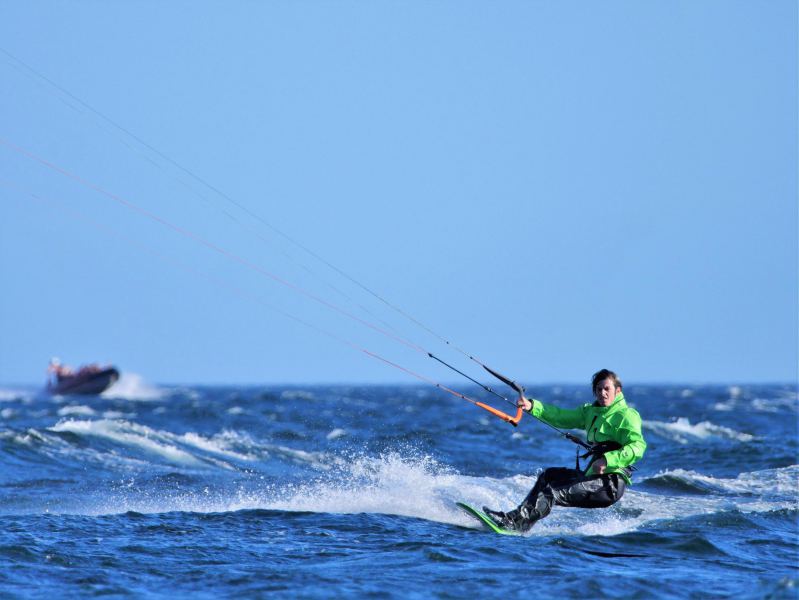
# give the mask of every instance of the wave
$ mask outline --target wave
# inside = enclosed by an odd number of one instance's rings
[[[96,515],[130,512],[147,513],[183,512],[226,513],[247,510],[269,510],[337,514],[371,513],[415,518],[476,529],[478,524],[454,506],[455,501],[466,501],[477,506],[487,505],[502,509],[513,508],[526,494],[534,483],[535,476],[517,475],[506,478],[477,477],[462,475],[428,456],[412,456],[390,453],[374,457],[339,457],[336,467],[322,477],[293,483],[281,482],[261,483],[257,473],[231,484],[198,486],[190,480],[176,479],[176,474],[139,481],[123,481],[73,500],[65,500],[61,509],[48,502],[48,511]],[[659,523],[730,514],[761,513],[797,509],[796,490],[791,487],[797,475],[797,467],[770,472],[743,474],[736,479],[712,481],[720,493],[714,496],[692,497],[656,494],[630,489],[619,504],[602,511],[557,507],[526,536],[615,536],[651,528],[660,529]],[[702,474],[677,472],[671,476],[705,478]],[[778,497],[772,496],[775,491],[786,492]]]
[[[758,412],[773,413],[777,413],[787,411],[797,412],[799,405],[799,401],[796,393],[789,392],[779,396],[771,398],[754,398],[751,405],[753,410]]]
[[[662,471],[653,476],[642,480],[642,484],[659,486],[669,489],[675,486],[707,493],[724,494],[722,495],[758,496],[767,497],[778,500],[797,500],[799,475],[799,465],[793,465],[788,467],[741,473],[736,478],[723,478],[706,475],[690,470],[678,469]]]
[[[97,413],[90,407],[82,405],[70,405],[60,408],[57,412],[58,416],[64,417],[65,416],[93,416]]]
[[[82,437],[91,437],[102,438],[111,442],[115,446],[123,446],[174,465],[193,467],[214,466],[230,469],[236,468],[228,459],[241,462],[252,461],[253,457],[229,448],[230,433],[225,432],[210,439],[192,432],[179,435],[124,420],[103,419],[97,420],[86,420],[66,419],[59,422],[48,430],[59,433],[67,432]]]
[[[174,490],[168,487],[143,493],[132,493],[120,488],[116,496],[96,505],[95,510],[115,512],[153,512],[186,511],[206,513],[260,510],[346,514],[371,513],[401,516],[475,528],[479,525],[455,506],[455,501],[465,501],[479,507],[484,505],[505,510],[515,507],[533,485],[536,475],[520,474],[504,478],[467,476],[427,455],[407,451],[386,453],[376,456],[340,454],[328,459],[328,471],[313,478],[292,482],[257,483],[258,475],[238,481],[232,488],[207,486],[202,490]],[[641,487],[671,478],[678,478],[711,491],[702,496],[691,496],[655,493],[641,489],[629,489],[621,502],[606,510],[599,511],[558,507],[526,535],[533,536],[613,536],[638,531],[664,521],[680,521],[700,516],[798,510],[796,480],[799,475],[799,465],[786,468],[746,473],[730,479],[716,478],[684,470],[668,471],[643,480]]]
[[[643,421],[643,428],[667,439],[683,444],[687,444],[694,441],[703,440],[714,438],[733,440],[746,443],[752,441],[756,438],[750,434],[736,431],[730,428],[714,424],[708,421],[693,424],[686,418],[680,417],[673,422]]]
[[[30,390],[12,389],[0,389],[0,402],[11,402],[23,400],[28,400],[35,396]]]
[[[100,395],[105,398],[146,401],[153,401],[162,399],[170,394],[168,391],[153,386],[145,382],[142,376],[135,373],[122,372],[119,379],[107,390]]]
[[[744,473],[733,479],[715,478],[698,473],[680,470],[665,472],[644,480],[641,483],[673,477],[682,479],[694,485],[712,489],[717,493],[705,496],[694,496],[653,494],[639,489],[629,489],[620,502],[609,509],[600,511],[589,511],[556,507],[548,518],[537,524],[533,529],[537,534],[556,535],[572,535],[576,534],[605,536],[622,534],[650,527],[657,527],[660,522],[682,521],[699,516],[750,513],[767,513],[799,510],[799,490],[796,483],[799,472],[799,464],[784,468]]]
[[[773,395],[762,397],[743,393],[740,388],[732,388],[728,398],[713,405],[714,410],[722,412],[731,412],[740,410],[773,414],[786,412],[796,413],[799,409],[799,394],[796,390],[786,389],[772,391]]]
[[[103,467],[92,480],[106,482],[101,486],[92,484],[84,494],[48,500],[48,511],[94,515],[127,512],[154,513],[185,511],[205,513],[260,509],[324,513],[376,513],[422,519],[467,527],[477,527],[477,523],[454,506],[457,500],[500,509],[514,508],[525,496],[535,481],[535,473],[499,478],[463,475],[454,468],[414,448],[406,447],[376,455],[341,450],[324,452],[293,448],[253,437],[250,433],[228,430],[210,436],[195,432],[175,433],[120,419],[89,419],[70,414],[50,428],[0,432],[0,438],[15,459],[21,455],[24,464],[39,463],[44,455],[81,470]],[[610,536],[636,531],[663,520],[670,521],[711,514],[796,510],[799,465],[785,468],[744,473],[734,478],[722,478],[680,469],[663,471],[639,480],[640,484],[628,490],[621,502],[607,510],[595,511],[557,507],[528,534],[535,536]],[[659,428],[663,435],[690,435],[695,438],[718,437],[739,440],[744,434],[706,422],[693,425],[685,419],[672,423],[649,422],[649,428]],[[345,430],[334,428],[325,436],[331,440],[346,436]],[[83,412],[81,406],[63,408]]]
[[[342,454],[327,458],[326,471],[316,477],[291,483],[279,482],[252,484],[259,481],[258,473],[230,488],[207,486],[202,490],[174,490],[168,487],[143,493],[121,487],[115,490],[113,496],[95,503],[92,514],[117,513],[131,511],[145,513],[179,511],[202,512],[231,512],[243,510],[278,510],[294,512],[335,513],[341,514],[374,513],[409,517],[473,527],[476,523],[454,506],[455,501],[467,498],[471,501],[497,505],[509,504],[531,485],[533,477],[521,476],[503,480],[463,476],[428,456],[410,455],[393,452],[374,457]]]
[[[68,468],[98,470],[97,474],[122,471],[127,474],[136,473],[145,477],[168,471],[230,473],[245,470],[267,474],[298,470],[298,467],[315,472],[327,472],[341,462],[341,458],[327,453],[310,451],[253,439],[249,434],[228,429],[208,437],[192,431],[178,434],[114,417],[114,411],[105,412],[106,418],[80,418],[96,412],[89,407],[77,405],[64,407],[58,411],[63,418],[51,427],[40,429],[33,428],[0,430],[0,439],[7,454],[27,463],[55,462]],[[333,429],[333,439],[344,434]]]

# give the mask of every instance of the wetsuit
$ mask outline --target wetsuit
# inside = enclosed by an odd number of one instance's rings
[[[592,465],[584,472],[577,469],[561,468],[547,468],[538,478],[533,488],[518,508],[506,513],[485,508],[485,512],[503,527],[525,531],[538,520],[548,515],[554,505],[588,508],[602,508],[610,506],[621,498],[627,486],[631,484],[629,467],[643,456],[646,444],[641,432],[641,418],[635,409],[628,407],[623,394],[619,392],[612,403],[606,407],[595,404],[586,404],[576,409],[562,409],[533,399],[530,414],[556,427],[570,429],[585,428],[588,442],[615,442],[619,449],[603,453],[607,464],[603,475],[594,474]]]

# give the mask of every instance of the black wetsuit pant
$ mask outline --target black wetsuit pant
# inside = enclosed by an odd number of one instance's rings
[[[554,505],[585,508],[604,508],[612,505],[622,497],[626,488],[626,481],[618,474],[597,475],[586,477],[583,472],[575,469],[554,467],[547,469],[540,475],[531,491],[518,508],[505,514],[518,530],[527,530],[538,520],[547,516]]]

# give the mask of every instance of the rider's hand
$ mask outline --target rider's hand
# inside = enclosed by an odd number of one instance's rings
[[[601,457],[594,462],[592,466],[592,472],[597,475],[603,475],[607,466],[607,462],[605,458]]]
[[[529,401],[526,397],[522,396],[520,396],[519,400],[518,398],[517,406],[522,407],[523,411],[527,411],[531,410],[532,406],[532,402]]]

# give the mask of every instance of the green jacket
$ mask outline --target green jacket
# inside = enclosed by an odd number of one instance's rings
[[[604,407],[593,404],[585,404],[576,409],[565,409],[543,403],[537,400],[530,399],[533,405],[530,411],[531,415],[556,427],[568,429],[585,428],[588,442],[599,442],[614,441],[622,445],[621,449],[607,452],[603,455],[608,463],[604,473],[617,473],[623,477],[627,483],[631,483],[629,476],[622,469],[631,465],[642,457],[646,448],[646,443],[641,432],[641,417],[635,409],[628,407],[623,394],[619,392],[610,406]]]

